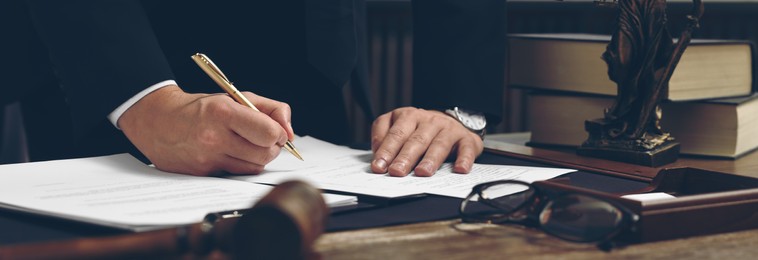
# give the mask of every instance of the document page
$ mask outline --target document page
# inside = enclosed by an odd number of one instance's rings
[[[170,226],[195,223],[200,222],[207,213],[249,208],[271,190],[270,186],[211,177],[200,177],[163,172],[147,165],[127,154],[67,160],[4,165],[0,165],[0,206],[29,212],[38,213],[133,230],[146,230]],[[329,194],[325,196],[328,204],[344,204],[356,201],[355,197]]]
[[[306,137],[296,139],[297,146],[305,161],[301,162],[284,153],[267,166],[262,174],[254,176],[235,176],[230,178],[252,182],[270,184],[275,184],[291,179],[300,179],[313,184],[322,189],[334,190],[390,198],[426,193],[453,197],[464,198],[476,184],[490,181],[508,179],[522,180],[530,183],[534,181],[550,179],[575,170],[570,169],[530,167],[499,165],[475,164],[469,174],[452,173],[452,163],[445,163],[433,177],[417,177],[412,173],[405,177],[392,177],[387,174],[376,174],[370,171],[371,152],[339,146],[310,137]]]

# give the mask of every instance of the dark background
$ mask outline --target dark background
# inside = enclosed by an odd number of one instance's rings
[[[410,105],[413,91],[412,34],[411,3],[407,0],[368,0],[368,49],[370,94],[374,99],[372,110],[378,115],[397,107]],[[609,34],[613,29],[615,18],[615,10],[596,7],[590,0],[564,2],[543,0],[521,1],[507,1],[507,24],[509,33],[581,32],[586,33]],[[730,39],[747,39],[758,43],[758,2],[705,1],[705,12],[701,22],[701,28],[693,33],[694,38]],[[0,163],[24,161],[23,139],[18,128],[18,108],[11,105],[5,109],[0,109]],[[511,132],[526,131],[527,123],[524,118],[523,97],[520,90],[509,90],[504,93],[504,120],[498,125],[493,127],[490,132]],[[368,138],[372,119],[365,116],[357,104],[351,97],[350,88],[345,88],[349,116],[353,126],[351,137],[355,142],[365,142]],[[690,1],[669,1],[669,23],[672,34],[678,34],[686,22],[685,15],[692,9]]]

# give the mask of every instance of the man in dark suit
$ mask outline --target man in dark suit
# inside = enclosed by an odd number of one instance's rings
[[[50,157],[85,156],[123,151],[133,143],[132,152],[143,154],[161,170],[203,175],[223,171],[235,173],[257,173],[278,154],[281,144],[295,134],[290,121],[298,128],[298,134],[310,135],[337,143],[345,142],[348,130],[341,89],[350,79],[362,104],[367,108],[364,18],[365,8],[363,1],[306,0],[301,2],[275,1],[238,2],[172,1],[60,1],[28,0],[28,8],[36,35],[28,39],[45,48],[30,48],[29,55],[50,57],[35,60],[34,77],[45,78],[39,92],[57,94],[59,103],[39,102],[30,110],[43,110],[39,114],[58,114],[50,125],[71,129],[55,135],[31,129],[32,136],[45,136],[53,142],[64,142]],[[372,145],[375,152],[374,171],[404,176],[421,160],[417,170],[429,176],[451,152],[458,155],[456,170],[467,173],[474,158],[483,151],[481,138],[439,111],[402,108],[378,118],[372,130]],[[264,113],[256,113],[237,104],[225,95],[197,94],[218,92],[217,88],[188,58],[197,51],[207,53],[240,88],[255,91],[246,94]],[[441,97],[460,96],[460,91],[469,87],[446,88],[445,84],[425,87],[416,83],[422,98],[439,99],[428,104],[462,105]],[[504,45],[504,32],[498,30],[503,24],[484,26],[491,29],[479,33],[494,33],[487,43]],[[496,69],[502,66],[502,51],[494,50],[491,57],[479,56],[472,59],[489,59]],[[502,1],[483,1],[467,11],[484,12],[487,5],[503,6]],[[494,84],[487,82],[495,98],[502,84],[501,69]],[[495,105],[480,110],[497,116],[501,106]],[[431,12],[455,10],[458,4],[443,3],[446,7]],[[422,9],[433,1],[417,1],[414,7]],[[475,110],[482,106],[481,100],[469,100]],[[457,35],[448,35],[436,40],[456,40]],[[445,73],[454,72],[458,68],[450,67],[439,71]],[[429,47],[453,53],[452,48]],[[493,18],[502,10],[488,11]],[[460,76],[455,83],[470,80]]]

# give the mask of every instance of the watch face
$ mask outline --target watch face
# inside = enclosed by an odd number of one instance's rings
[[[481,113],[471,113],[465,110],[461,109],[456,109],[455,111],[457,117],[462,124],[468,128],[475,131],[479,131],[485,128],[486,124],[486,120],[485,116]]]

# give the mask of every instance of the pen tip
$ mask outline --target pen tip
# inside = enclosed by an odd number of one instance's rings
[[[302,161],[304,161],[304,160],[300,154],[294,146],[290,141],[287,141],[284,146],[285,149],[292,154],[297,158]]]

